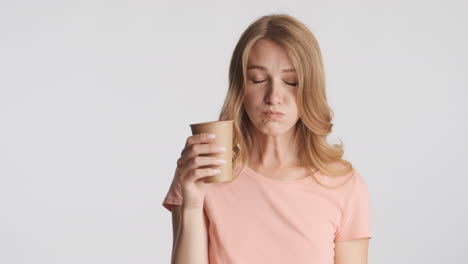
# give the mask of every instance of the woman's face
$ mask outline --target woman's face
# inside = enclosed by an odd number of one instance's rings
[[[244,101],[244,106],[247,114],[256,128],[265,134],[270,135],[278,135],[286,132],[293,128],[299,118],[296,100],[296,94],[298,89],[296,72],[291,64],[287,55],[283,48],[270,40],[262,39],[255,43],[249,56],[247,71],[247,78],[246,91]],[[281,112],[284,115],[276,116],[263,113],[268,110]]]

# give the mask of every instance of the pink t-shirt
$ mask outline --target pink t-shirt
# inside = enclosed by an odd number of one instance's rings
[[[334,248],[335,242],[367,237],[371,239],[370,210],[367,184],[355,168],[350,180],[337,189],[329,189],[319,184],[311,177],[294,180],[278,180],[266,177],[248,167],[236,179],[230,182],[207,184],[204,209],[208,217],[209,249],[210,264],[235,264],[258,263],[330,264],[334,263]],[[180,181],[174,178],[162,205],[171,211],[171,204],[182,204]],[[345,182],[349,177],[331,178],[318,171],[314,176],[329,187]]]

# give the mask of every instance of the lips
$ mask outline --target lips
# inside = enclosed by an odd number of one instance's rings
[[[284,115],[284,113],[277,111],[268,110],[263,112],[264,114],[277,115]]]
[[[277,120],[282,118],[284,115],[283,113],[278,111],[268,110],[263,112],[265,116],[269,119]]]

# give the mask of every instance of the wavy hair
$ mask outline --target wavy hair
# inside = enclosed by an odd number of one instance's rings
[[[332,121],[333,113],[327,102],[324,71],[321,52],[317,40],[309,29],[302,23],[290,15],[277,13],[263,16],[252,22],[242,34],[236,45],[231,58],[229,70],[229,87],[218,119],[221,121],[226,120],[233,120],[233,173],[235,179],[248,165],[250,147],[254,146],[253,141],[253,125],[245,111],[243,103],[245,92],[247,62],[252,46],[260,39],[268,39],[278,44],[284,48],[297,73],[298,81],[298,90],[297,99],[298,111],[301,117],[296,124],[295,143],[298,147],[301,164],[307,168],[316,182],[327,188],[338,188],[339,186],[328,186],[320,182],[314,175],[317,170],[333,177],[353,175],[354,169],[350,162],[342,158],[344,152],[342,139],[339,144],[328,144],[326,136],[331,133],[333,125]],[[349,177],[341,186],[347,182],[351,177]]]

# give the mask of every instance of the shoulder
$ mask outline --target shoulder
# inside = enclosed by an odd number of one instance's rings
[[[360,175],[355,175],[360,173],[354,168],[345,174],[341,175],[332,175],[327,173],[321,170],[316,173],[317,180],[321,183],[320,184],[333,189],[344,188],[349,185],[351,185],[351,182],[355,181]],[[337,162],[333,162],[326,165],[328,169],[339,170],[346,169],[342,163]]]
[[[354,169],[353,172],[353,187],[354,191],[363,192],[368,192],[368,185],[366,180],[358,169]]]
[[[358,191],[365,189],[367,190],[367,184],[366,180],[363,176],[358,168],[353,167],[351,171],[344,175],[340,175],[336,176],[327,174],[320,170],[316,175],[316,177],[320,184],[331,189],[345,193],[348,193]],[[343,165],[339,163],[335,163],[332,165],[338,167],[343,168]]]

